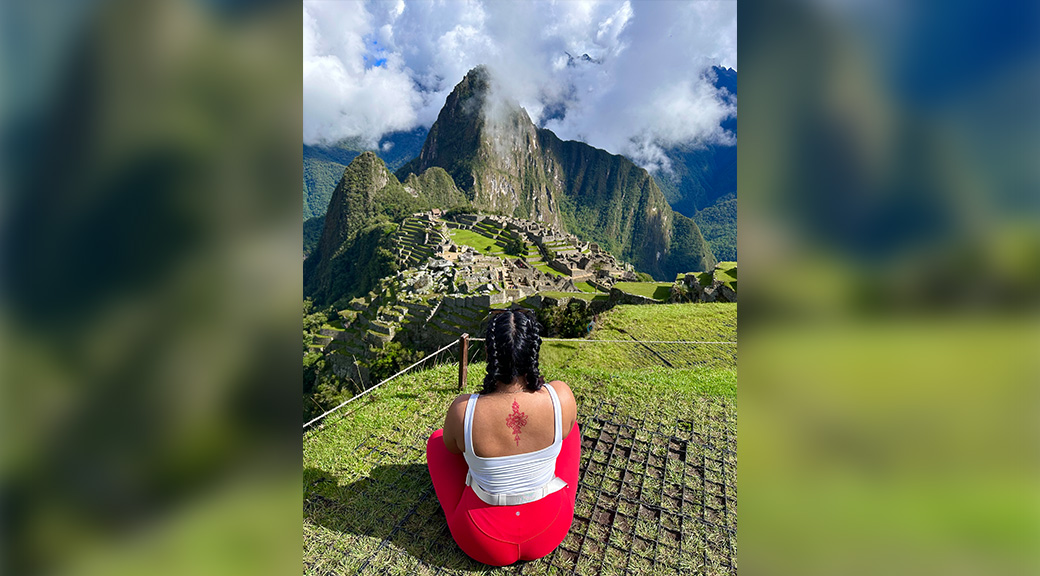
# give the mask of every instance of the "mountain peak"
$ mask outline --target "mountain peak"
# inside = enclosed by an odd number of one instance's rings
[[[486,84],[490,78],[490,73],[488,69],[485,65],[481,64],[470,70],[465,76],[460,84],[467,82],[476,83],[482,83]]]
[[[455,116],[460,116],[473,119],[477,118],[482,110],[491,89],[491,74],[485,66],[481,65],[469,71],[466,75],[455,87],[449,95],[438,117],[439,122],[446,114],[450,117]]]
[[[537,129],[526,112],[514,101],[495,94],[493,78],[488,68],[482,65],[470,70],[449,95],[427,137],[419,156],[397,172],[400,179],[406,178],[408,173],[421,173],[434,166],[442,167],[449,173],[458,188],[466,192],[469,200],[474,201],[482,186],[474,180],[491,165],[511,173],[516,171],[500,164],[504,156],[510,156],[509,162],[517,159],[510,152],[530,151],[536,148]],[[515,193],[502,190],[485,206],[490,209],[511,210],[516,206],[516,199],[506,197]]]
[[[676,272],[710,268],[715,262],[694,222],[683,216],[674,214],[651,176],[628,160],[580,142],[562,141],[549,130],[537,128],[521,106],[495,89],[494,78],[483,65],[470,71],[449,95],[427,137],[420,156],[397,171],[400,181],[438,165],[446,171],[473,207],[536,221],[592,239],[660,278],[674,278]]]

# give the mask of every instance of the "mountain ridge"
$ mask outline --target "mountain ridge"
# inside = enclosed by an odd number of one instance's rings
[[[505,212],[516,217],[543,222],[602,244],[621,258],[631,261],[640,269],[660,279],[673,279],[676,273],[713,268],[716,260],[694,221],[673,211],[651,175],[625,158],[578,141],[563,141],[549,130],[536,127],[525,110],[515,102],[496,98],[492,76],[482,65],[470,71],[449,95],[418,157],[397,170],[398,178],[436,166],[444,168],[476,208]],[[672,247],[673,238],[683,242]]]
[[[737,260],[736,227],[736,217],[730,204],[737,196],[737,145],[705,144],[682,144],[664,150],[670,165],[669,171],[659,170],[653,175],[674,210],[691,218],[698,223],[716,258],[721,261]],[[737,97],[737,71],[730,68],[713,67],[710,73],[714,76],[713,85],[725,97]],[[738,117],[732,116],[722,121],[720,127],[725,131],[737,135]]]
[[[348,139],[332,144],[303,144],[303,221],[324,216],[333,192],[338,184],[344,171],[351,161],[365,151],[375,152],[384,162],[392,172],[417,155],[429,130],[421,126],[409,131],[392,132],[381,137],[375,147],[368,145],[358,138]]]
[[[373,152],[367,150],[354,159],[347,167],[331,198],[317,245],[303,262],[304,293],[318,302],[332,302],[348,294],[367,291],[382,277],[397,272],[390,239],[400,221],[416,212],[437,206],[446,207],[466,205],[465,199],[441,168],[432,168],[419,176],[412,176],[403,184],[388,170],[384,162]]]

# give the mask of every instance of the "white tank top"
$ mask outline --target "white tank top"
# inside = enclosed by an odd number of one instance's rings
[[[551,396],[554,413],[554,440],[550,446],[533,452],[497,457],[480,457],[474,454],[472,439],[472,420],[478,394],[472,394],[467,402],[464,424],[464,436],[465,446],[464,457],[469,467],[472,482],[490,494],[518,494],[543,487],[555,478],[555,464],[562,447],[562,409],[556,392],[550,384],[544,384]]]

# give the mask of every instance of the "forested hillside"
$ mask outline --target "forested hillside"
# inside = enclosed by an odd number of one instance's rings
[[[371,152],[363,152],[347,167],[332,196],[317,244],[303,263],[304,294],[319,304],[330,303],[346,296],[366,292],[380,279],[395,272],[397,266],[391,248],[390,237],[404,218],[414,213],[437,207],[449,208],[464,205],[466,201],[443,170],[432,169],[418,177],[413,176],[403,185],[387,169],[383,161]]]
[[[658,170],[654,176],[673,210],[694,219],[718,260],[735,260],[737,252],[736,239],[737,150],[736,145],[700,144],[694,143],[681,145],[664,150],[670,162],[670,170]],[[712,72],[715,76],[715,87],[723,93],[737,97],[737,72],[733,69],[713,67]],[[736,136],[737,132],[737,117],[731,117],[722,122],[721,127]]]
[[[426,127],[419,127],[411,131],[391,133],[383,137],[376,148],[369,148],[358,139],[346,140],[335,145],[321,146],[303,145],[303,220],[324,215],[332,195],[347,165],[364,151],[372,151],[380,157],[392,172],[409,160],[417,156],[425,140],[427,132]]]
[[[718,261],[737,261],[737,198],[722,199],[715,204],[698,212],[693,219],[697,224],[716,257]]]

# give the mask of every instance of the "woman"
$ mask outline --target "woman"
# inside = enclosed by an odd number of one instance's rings
[[[492,314],[486,332],[487,374],[480,394],[460,395],[448,409],[443,429],[435,431],[428,441],[427,458],[431,478],[452,535],[463,551],[479,562],[499,566],[540,558],[557,547],[569,531],[573,518],[580,454],[580,436],[577,425],[575,400],[567,384],[558,380],[546,384],[539,372],[540,324],[527,310],[508,310]]]

